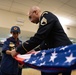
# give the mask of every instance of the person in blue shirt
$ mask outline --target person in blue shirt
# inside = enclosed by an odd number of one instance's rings
[[[20,41],[18,37],[20,33],[21,32],[19,27],[17,26],[13,26],[10,31],[10,32],[12,35],[12,37],[7,38],[5,42],[4,43],[2,50],[2,55],[1,68],[1,74],[4,75],[21,75],[22,71],[21,73],[22,69],[21,67],[24,65],[17,63],[19,62],[15,60],[11,55],[11,51],[16,48],[16,47],[22,43],[21,39]]]

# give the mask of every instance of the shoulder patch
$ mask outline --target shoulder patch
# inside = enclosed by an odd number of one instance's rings
[[[47,20],[44,16],[41,21],[41,25],[46,25],[47,24]]]

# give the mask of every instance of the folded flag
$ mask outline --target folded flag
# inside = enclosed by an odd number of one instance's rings
[[[31,54],[26,54],[22,55],[18,54],[15,58],[16,60],[22,63],[23,63],[29,67],[32,68],[45,72],[61,72],[65,71],[63,72],[72,70],[76,69],[76,44],[74,44],[72,45],[64,46],[50,49],[46,50],[36,51],[35,53]]]

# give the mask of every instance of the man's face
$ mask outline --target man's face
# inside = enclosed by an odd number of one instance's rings
[[[36,11],[32,11],[34,12],[30,12],[29,15],[29,20],[33,23],[38,23],[39,22],[38,13],[37,15]]]

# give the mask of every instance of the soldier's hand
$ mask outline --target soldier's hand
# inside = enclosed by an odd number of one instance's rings
[[[24,64],[18,64],[18,67],[21,68],[22,68]]]
[[[14,57],[18,54],[15,49],[11,51],[12,58],[13,57]]]

